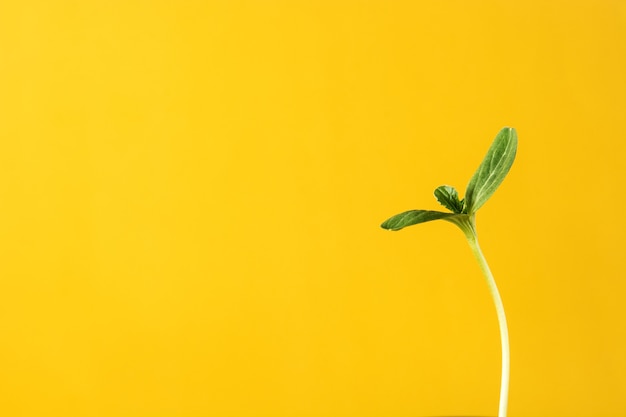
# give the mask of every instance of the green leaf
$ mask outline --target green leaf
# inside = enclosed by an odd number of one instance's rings
[[[437,188],[434,192],[434,194],[439,203],[453,212],[459,214],[463,211],[464,202],[459,200],[457,190],[453,187],[444,185]]]
[[[516,155],[517,143],[517,135],[514,128],[505,127],[498,133],[481,164],[471,179],[467,187],[465,198],[466,205],[465,212],[469,214],[475,213],[493,194],[498,187],[502,182],[509,171],[512,165]]]
[[[456,216],[456,213],[448,213],[436,211],[424,210],[410,210],[391,217],[381,224],[381,228],[394,231],[400,230],[405,227],[434,220],[443,219],[452,216]]]

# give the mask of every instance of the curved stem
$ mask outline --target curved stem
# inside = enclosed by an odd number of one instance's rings
[[[499,410],[498,417],[506,417],[507,413],[508,397],[510,373],[510,353],[507,323],[503,304],[494,278],[479,245],[476,233],[473,226],[470,233],[466,233],[466,237],[474,255],[478,262],[481,270],[485,277],[493,300],[496,308],[500,331],[502,355],[502,360],[500,396]]]

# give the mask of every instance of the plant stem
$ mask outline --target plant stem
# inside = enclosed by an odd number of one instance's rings
[[[507,323],[503,304],[494,278],[479,245],[475,229],[472,223],[471,233],[465,233],[469,244],[476,259],[485,277],[493,300],[496,308],[500,331],[502,355],[502,361],[499,412],[497,417],[506,417],[507,413],[508,397],[510,373],[510,353]]]

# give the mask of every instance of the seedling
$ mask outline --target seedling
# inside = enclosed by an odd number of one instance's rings
[[[439,203],[448,209],[452,213],[427,210],[410,210],[394,216],[382,223],[381,227],[388,230],[396,231],[409,226],[434,220],[445,220],[458,226],[463,232],[486,280],[497,311],[501,340],[502,360],[499,412],[498,417],[506,417],[507,412],[510,366],[510,357],[507,324],[503,304],[493,276],[478,243],[475,219],[477,211],[494,193],[509,171],[516,156],[517,142],[517,135],[514,128],[505,127],[498,133],[481,164],[469,182],[464,199],[459,200],[458,194],[455,188],[445,185],[439,187],[433,192]]]

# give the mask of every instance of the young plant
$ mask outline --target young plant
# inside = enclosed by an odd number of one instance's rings
[[[500,330],[502,354],[502,367],[499,410],[498,417],[506,417],[507,410],[510,366],[508,331],[503,304],[493,276],[478,243],[475,219],[478,210],[494,193],[509,171],[516,156],[517,142],[517,135],[514,128],[505,127],[497,134],[484,159],[469,182],[464,199],[459,200],[457,191],[452,187],[445,185],[438,187],[434,192],[436,199],[445,207],[451,211],[450,213],[430,210],[410,210],[394,216],[382,223],[381,227],[388,230],[396,231],[408,226],[440,219],[450,222],[458,226],[463,232],[486,280],[496,308]]]

